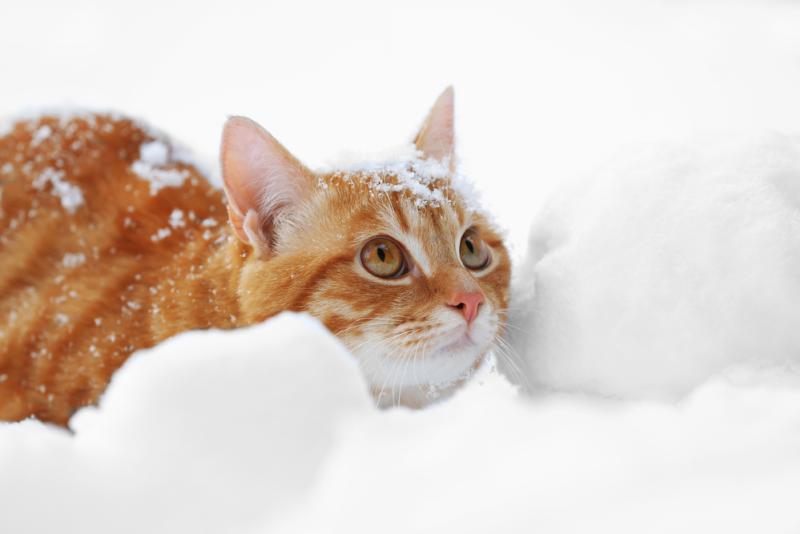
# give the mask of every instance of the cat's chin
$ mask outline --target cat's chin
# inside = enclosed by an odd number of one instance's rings
[[[446,379],[433,382],[396,384],[392,387],[372,387],[372,393],[378,407],[383,408],[388,408],[400,406],[415,409],[423,408],[431,404],[448,398],[464,384],[481,365],[488,351],[488,349],[479,352],[461,357],[459,362],[454,362],[451,354],[434,354],[427,356],[428,360],[447,360],[448,370],[452,372]]]
[[[469,326],[460,317],[448,310],[442,311],[437,318],[440,326],[433,337],[422,336],[418,345],[395,344],[390,336],[388,342],[378,338],[374,343],[366,343],[362,340],[357,340],[355,354],[378,406],[385,407],[401,405],[416,408],[424,406],[448,396],[467,381],[484,360],[497,334],[498,319],[490,310],[485,308]]]
[[[371,390],[378,406],[382,408],[397,406],[420,408],[448,397],[469,379],[475,370],[479,368],[489,350],[489,343],[478,343],[466,334],[456,340],[448,343],[436,350],[426,354],[424,358],[402,360],[394,363],[394,372],[370,377]],[[385,367],[392,368],[392,364]]]

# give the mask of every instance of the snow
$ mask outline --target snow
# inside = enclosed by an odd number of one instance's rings
[[[161,228],[156,231],[156,233],[150,236],[151,241],[158,242],[170,236],[172,232],[170,228]]]
[[[702,524],[705,532],[791,532],[800,526],[794,510],[800,471],[800,385],[797,375],[741,368],[710,380],[679,403],[622,403],[560,393],[527,400],[497,374],[488,372],[449,402],[421,412],[375,410],[355,362],[331,335],[308,316],[287,314],[246,330],[197,332],[181,335],[131,358],[117,374],[98,408],[85,408],[73,419],[73,434],[31,421],[0,426],[0,500],[15,503],[0,516],[2,531],[20,533],[49,531],[55,523],[64,532],[103,532],[113,523],[116,532],[373,532],[378,523],[382,532],[437,532],[457,526],[465,532],[528,532],[532,523],[545,532],[606,531],[686,531]],[[690,513],[663,514],[665,507]],[[35,513],[45,505],[49,514]]]
[[[202,532],[241,531],[275,517],[306,491],[327,451],[336,440],[336,422],[352,414],[372,412],[366,390],[354,364],[337,342],[306,317],[283,316],[261,326],[233,332],[205,332],[179,336],[130,360],[116,376],[99,409],[84,409],[74,420],[75,435],[31,421],[0,427],[0,470],[3,474],[0,500],[18,503],[0,513],[0,529],[4,532],[45,532],[57,521],[62,532],[103,532],[112,524],[115,532]],[[42,503],[47,503],[48,513],[40,513]]]
[[[659,150],[605,170],[593,179],[565,188],[548,202],[532,228],[527,262],[518,271],[514,308],[522,311],[515,317],[515,349],[525,360],[531,379],[540,387],[632,398],[677,398],[733,364],[748,363],[758,366],[800,365],[800,163],[800,137],[772,134],[752,139],[730,138],[699,139]]]
[[[160,189],[167,187],[180,187],[189,175],[188,171],[180,169],[167,169],[159,168],[171,163],[170,149],[163,140],[155,140],[141,145],[139,159],[131,164],[131,168],[133,172],[146,181],[150,182],[150,195],[156,195]]]
[[[183,211],[179,209],[174,209],[170,214],[169,219],[169,223],[172,228],[176,229],[185,226],[185,222],[184,218]]]
[[[458,164],[507,233],[515,265],[512,339],[525,379],[533,395],[522,394],[501,375],[488,369],[455,397],[423,411],[375,410],[352,358],[314,320],[288,314],[243,331],[189,333],[133,356],[115,377],[100,406],[77,413],[72,434],[31,421],[0,425],[0,532],[467,532],[800,532],[795,500],[800,486],[800,397],[798,349],[798,148],[800,9],[787,2],[540,2],[453,6],[412,1],[383,8],[357,0],[308,6],[241,3],[193,8],[189,25],[185,7],[145,0],[134,4],[78,6],[52,2],[44,19],[37,3],[0,7],[5,25],[0,37],[3,82],[2,115],[70,100],[141,116],[198,150],[206,162],[216,159],[222,122],[229,114],[251,115],[312,169],[344,147],[371,154],[413,134],[439,91],[455,85]],[[188,156],[163,134],[149,134],[137,167],[157,185],[179,182],[173,172]],[[408,145],[370,165],[390,168],[415,154]],[[60,314],[48,328],[67,328],[73,318]],[[344,172],[365,170],[363,163],[344,163]],[[403,186],[416,190],[435,172]],[[144,26],[154,38],[139,39]]]
[[[75,268],[85,263],[86,259],[85,254],[79,252],[75,253],[67,253],[63,256],[62,261],[62,265],[67,268]]]
[[[366,179],[367,186],[374,192],[407,192],[415,201],[415,205],[420,208],[428,206],[436,207],[448,201],[442,192],[444,187],[453,188],[470,209],[478,209],[481,205],[480,194],[476,191],[472,182],[462,171],[460,165],[456,161],[451,171],[450,161],[441,161],[427,158],[411,143],[377,151],[344,152],[323,166],[316,169],[319,174],[333,174],[346,180],[359,176]]]
[[[408,192],[414,199],[417,207],[438,206],[447,201],[440,188],[451,178],[449,162],[423,158],[421,153],[411,145],[395,148],[392,152],[386,151],[380,156],[369,156],[365,159],[354,154],[343,155],[338,161],[325,168],[318,169],[318,173],[331,173],[346,180],[358,177],[365,178],[370,189],[376,192]],[[453,180],[463,179],[454,175]]]
[[[51,128],[47,125],[43,125],[34,132],[31,142],[32,146],[37,146],[50,137],[53,132]]]
[[[0,119],[0,136],[11,132],[15,124],[22,122],[34,123],[45,117],[57,117],[60,127],[65,127],[71,120],[82,119],[94,126],[96,114],[107,115],[114,120],[129,119],[147,135],[155,139],[140,145],[140,158],[131,165],[132,171],[143,179],[149,181],[151,194],[155,195],[163,187],[179,187],[189,175],[187,171],[178,169],[161,168],[179,163],[194,166],[198,171],[209,179],[218,181],[218,173],[210,171],[207,164],[201,160],[190,150],[144,120],[130,117],[115,110],[77,106],[47,106],[33,107],[27,106],[25,111],[11,113]],[[42,125],[32,133],[31,145],[35,147],[51,137],[54,131],[47,125]],[[10,173],[13,168],[4,166],[1,170],[3,174]],[[80,150],[80,142],[76,141],[71,149]]]
[[[51,187],[50,191],[52,195],[58,197],[63,208],[72,215],[84,202],[82,191],[78,186],[64,179],[64,171],[48,167],[31,183],[36,189],[43,190],[49,183]]]
[[[164,142],[156,140],[142,144],[140,148],[140,160],[143,162],[153,166],[162,166],[167,164],[169,160],[169,150],[167,146]]]

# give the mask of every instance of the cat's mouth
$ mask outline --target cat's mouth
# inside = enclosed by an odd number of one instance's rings
[[[460,383],[469,376],[490,349],[497,329],[496,319],[487,309],[469,324],[452,316],[442,316],[439,332],[426,332],[414,343],[395,344],[395,339],[384,340],[377,347],[359,340],[355,345],[357,353],[362,359],[362,367],[378,398],[381,391],[403,392],[403,404],[410,402],[415,393],[426,399],[429,391],[442,392]],[[391,401],[391,397],[382,401],[397,404],[399,400]]]
[[[439,346],[434,352],[439,355],[448,356],[461,356],[474,354],[477,357],[487,350],[491,337],[490,329],[481,324],[474,324],[470,326],[463,324],[453,328],[442,336],[442,340]]]
[[[462,353],[467,350],[473,349],[477,347],[478,343],[473,339],[469,329],[461,328],[461,332],[455,335],[456,339],[452,341],[446,341],[444,345],[440,346],[437,352],[441,354],[454,353]]]

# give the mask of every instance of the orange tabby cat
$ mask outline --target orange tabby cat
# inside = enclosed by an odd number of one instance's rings
[[[260,322],[284,310],[305,311],[319,319],[354,352],[378,401],[418,406],[458,385],[480,362],[497,335],[508,296],[509,259],[500,237],[459,192],[453,176],[453,93],[449,88],[437,101],[416,138],[417,157],[404,162],[316,174],[307,169],[256,123],[240,116],[229,119],[223,132],[221,156],[225,192],[212,187],[177,149],[129,119],[106,115],[48,116],[18,123],[0,141],[0,420],[19,420],[30,416],[64,425],[77,408],[97,401],[113,373],[133,352],[190,329],[238,327]]]

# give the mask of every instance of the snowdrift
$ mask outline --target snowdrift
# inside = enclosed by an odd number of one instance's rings
[[[740,370],[707,382],[680,403],[622,403],[560,393],[529,399],[488,368],[473,384],[450,401],[417,413],[402,409],[381,412],[373,408],[355,363],[317,323],[305,316],[286,314],[244,331],[187,333],[130,359],[114,379],[99,408],[84,409],[74,420],[75,435],[33,421],[0,425],[0,532],[253,532],[307,533],[340,532],[538,532],[629,531],[788,532],[800,528],[795,499],[800,487],[800,384],[788,374]]]
[[[241,532],[281,513],[311,486],[322,461],[335,441],[338,427],[348,414],[369,414],[371,404],[355,363],[323,328],[308,317],[284,315],[251,329],[199,332],[181,335],[129,359],[114,378],[99,407],[83,409],[71,420],[74,434],[33,421],[0,425],[0,532]]]
[[[560,190],[548,203],[531,231],[528,262],[516,273],[514,345],[523,358],[534,387],[585,392],[614,397],[675,399],[732,364],[800,368],[800,138],[771,134],[755,138],[729,137],[701,138],[624,159],[624,166],[610,167],[588,181]]]

